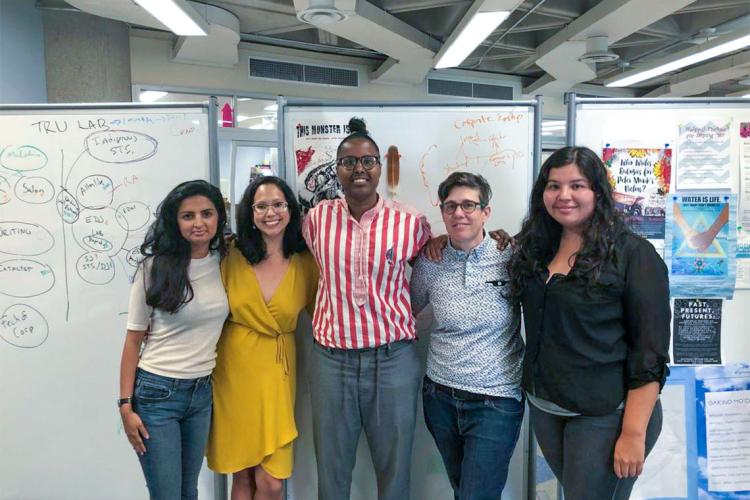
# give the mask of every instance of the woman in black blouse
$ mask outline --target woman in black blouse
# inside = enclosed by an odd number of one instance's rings
[[[582,147],[560,148],[545,162],[532,191],[529,213],[517,238],[518,249],[510,265],[514,292],[522,302],[527,341],[522,384],[529,397],[531,421],[544,456],[564,489],[566,500],[627,499],[645,461],[661,430],[662,413],[658,395],[667,375],[670,312],[667,268],[651,244],[629,231],[615,209],[605,167],[593,151]]]

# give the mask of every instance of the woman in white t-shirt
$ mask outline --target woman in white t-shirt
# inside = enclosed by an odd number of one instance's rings
[[[128,439],[138,455],[152,500],[197,499],[197,481],[203,458],[210,424],[212,400],[211,374],[215,365],[216,345],[228,312],[228,303],[221,279],[219,263],[227,249],[222,234],[227,218],[220,190],[204,181],[189,181],[176,186],[158,207],[156,220],[150,228],[141,249],[145,258],[138,270],[131,288],[126,338],[121,361],[119,408]]]

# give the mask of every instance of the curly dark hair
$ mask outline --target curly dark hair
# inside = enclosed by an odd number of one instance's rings
[[[570,272],[571,277],[582,279],[587,288],[594,284],[600,276],[602,265],[615,260],[614,245],[618,236],[628,230],[622,217],[616,210],[606,168],[599,157],[591,150],[585,147],[564,147],[554,152],[544,163],[532,189],[529,212],[517,237],[517,250],[509,263],[509,269],[512,279],[512,292],[515,297],[521,295],[525,278],[543,271],[558,251],[563,227],[549,215],[544,205],[543,196],[549,178],[550,170],[574,163],[588,181],[595,195],[595,204],[593,216],[585,223],[581,248],[575,255],[575,263]]]
[[[377,144],[370,135],[366,127],[366,123],[362,118],[352,117],[349,121],[348,125],[349,125],[350,134],[340,142],[337,148],[337,157],[340,155],[342,147],[346,142],[357,139],[363,139],[369,141],[374,146],[378,153],[379,156],[380,152]]]
[[[184,199],[196,196],[203,196],[209,199],[216,209],[218,220],[216,233],[209,243],[209,250],[218,251],[222,257],[226,254],[227,248],[223,233],[227,220],[226,212],[222,194],[218,188],[203,180],[194,180],[181,183],[169,192],[157,209],[156,219],[150,227],[140,249],[145,258],[144,262],[151,260],[150,275],[150,284],[146,290],[146,303],[150,306],[173,314],[183,305],[191,301],[194,296],[188,273],[188,269],[191,259],[191,244],[182,237],[177,221],[179,209]]]
[[[288,205],[290,220],[284,232],[282,245],[284,257],[289,258],[292,254],[304,251],[307,247],[301,233],[301,209],[292,190],[281,178],[273,176],[264,176],[256,179],[250,183],[244,192],[238,208],[237,221],[238,232],[237,237],[237,247],[250,264],[256,264],[262,261],[267,255],[267,249],[261,233],[254,223],[252,206],[254,202],[256,192],[260,186],[267,184],[273,184],[281,190]]]

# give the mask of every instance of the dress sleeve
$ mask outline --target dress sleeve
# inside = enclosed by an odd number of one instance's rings
[[[669,302],[669,291],[668,272],[666,266],[651,244],[644,240],[640,240],[629,256],[626,265],[625,288],[623,298],[623,304],[628,344],[628,352],[626,368],[626,381],[628,389],[634,389],[651,382],[658,382],[661,390],[668,374],[671,312]]]
[[[413,267],[411,276],[410,285],[411,306],[414,315],[418,314],[426,307],[429,302],[428,280],[427,273],[427,263],[424,255],[420,255],[416,260]]]
[[[153,308],[146,304],[146,288],[147,284],[145,278],[148,274],[145,260],[138,268],[134,277],[130,291],[128,312],[127,329],[135,331],[144,331],[148,329]]]

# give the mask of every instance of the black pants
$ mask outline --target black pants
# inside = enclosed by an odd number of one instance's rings
[[[563,487],[566,500],[628,500],[637,477],[618,479],[614,472],[614,448],[621,431],[623,410],[619,410],[604,416],[586,416],[564,417],[545,412],[530,404],[530,420],[540,447],[551,469]],[[657,400],[655,407],[647,427],[645,443],[647,456],[654,446],[661,431],[662,423],[662,404]]]

